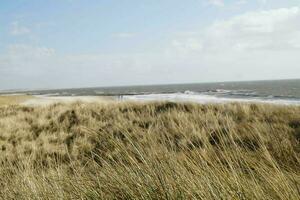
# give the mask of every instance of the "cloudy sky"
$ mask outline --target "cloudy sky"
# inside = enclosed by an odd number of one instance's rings
[[[253,80],[278,79],[300,78],[300,0],[162,0],[42,0],[0,0],[0,89],[56,88],[152,84],[202,82]]]

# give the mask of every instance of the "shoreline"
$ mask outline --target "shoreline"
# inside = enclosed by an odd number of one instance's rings
[[[253,98],[255,97],[250,98],[226,97],[210,95],[202,94],[186,93],[172,93],[170,94],[158,94],[136,95],[127,95],[123,96],[124,101],[125,100],[138,101],[146,102],[151,101],[163,101],[182,102],[195,103],[204,104],[208,104],[212,103],[212,104],[235,103],[260,103],[264,104],[285,105],[293,105],[300,106],[300,100],[296,99],[289,99],[277,98],[279,99],[273,98]]]
[[[16,94],[4,95],[0,95],[0,105],[9,105],[16,104],[24,106],[45,106],[57,103],[73,103],[77,102],[88,103],[102,103],[131,102],[139,102],[143,103],[152,102],[164,102],[168,101],[171,102],[186,103],[209,104],[216,104],[239,103],[268,104],[275,105],[300,106],[300,100],[274,99],[269,99],[247,98],[240,98],[218,97],[210,95],[203,95],[183,94],[175,93],[173,94],[159,94],[137,95],[131,95],[109,96],[61,96],[39,95],[22,95]]]
[[[139,102],[143,103],[152,102],[164,102],[168,101],[171,102],[186,103],[209,104],[216,104],[239,103],[252,103],[278,105],[300,106],[300,100],[274,99],[269,99],[247,98],[237,98],[219,97],[208,95],[179,94],[173,93],[175,94],[157,94],[139,95],[105,96],[61,96],[39,95],[21,95],[17,94],[5,95],[0,95],[0,105],[10,105],[15,104],[25,106],[46,106],[57,103],[65,103],[65,104],[78,102],[87,103],[101,103],[124,102]]]
[[[139,102],[143,103],[150,102],[164,102],[166,101],[182,103],[212,104],[242,103],[264,104],[279,105],[296,106],[300,106],[300,101],[296,100],[276,99],[269,99],[247,98],[239,98],[219,97],[208,95],[199,95],[181,94],[181,96],[177,96],[177,94],[149,94],[147,95],[131,95],[109,96],[57,96],[39,95],[35,95],[33,99],[28,99],[20,104],[26,106],[44,106],[56,103],[72,103],[76,102],[91,103],[101,103],[124,102]]]

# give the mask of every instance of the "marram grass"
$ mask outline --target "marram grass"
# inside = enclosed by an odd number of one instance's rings
[[[269,199],[296,200],[300,199],[300,107],[244,104],[206,105],[175,103],[112,103],[108,105],[75,103],[75,104],[57,104],[46,107],[37,107],[33,108],[17,106],[0,107],[0,199]]]

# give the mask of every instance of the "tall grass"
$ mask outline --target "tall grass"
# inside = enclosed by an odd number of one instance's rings
[[[300,107],[246,104],[203,105],[164,102],[166,103],[112,103],[107,105],[78,103],[66,105],[62,104],[34,108],[17,106],[11,106],[0,109],[0,198],[5,199],[285,199],[300,199]]]

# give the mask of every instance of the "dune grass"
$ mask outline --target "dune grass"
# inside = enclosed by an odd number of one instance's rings
[[[300,107],[244,104],[206,105],[161,102],[163,103],[112,103],[107,105],[82,103],[68,104],[57,104],[46,107],[34,107],[11,106],[0,108],[0,198],[5,199],[271,199],[300,199]]]
[[[17,105],[29,99],[32,99],[33,97],[29,95],[0,95],[0,106]]]

